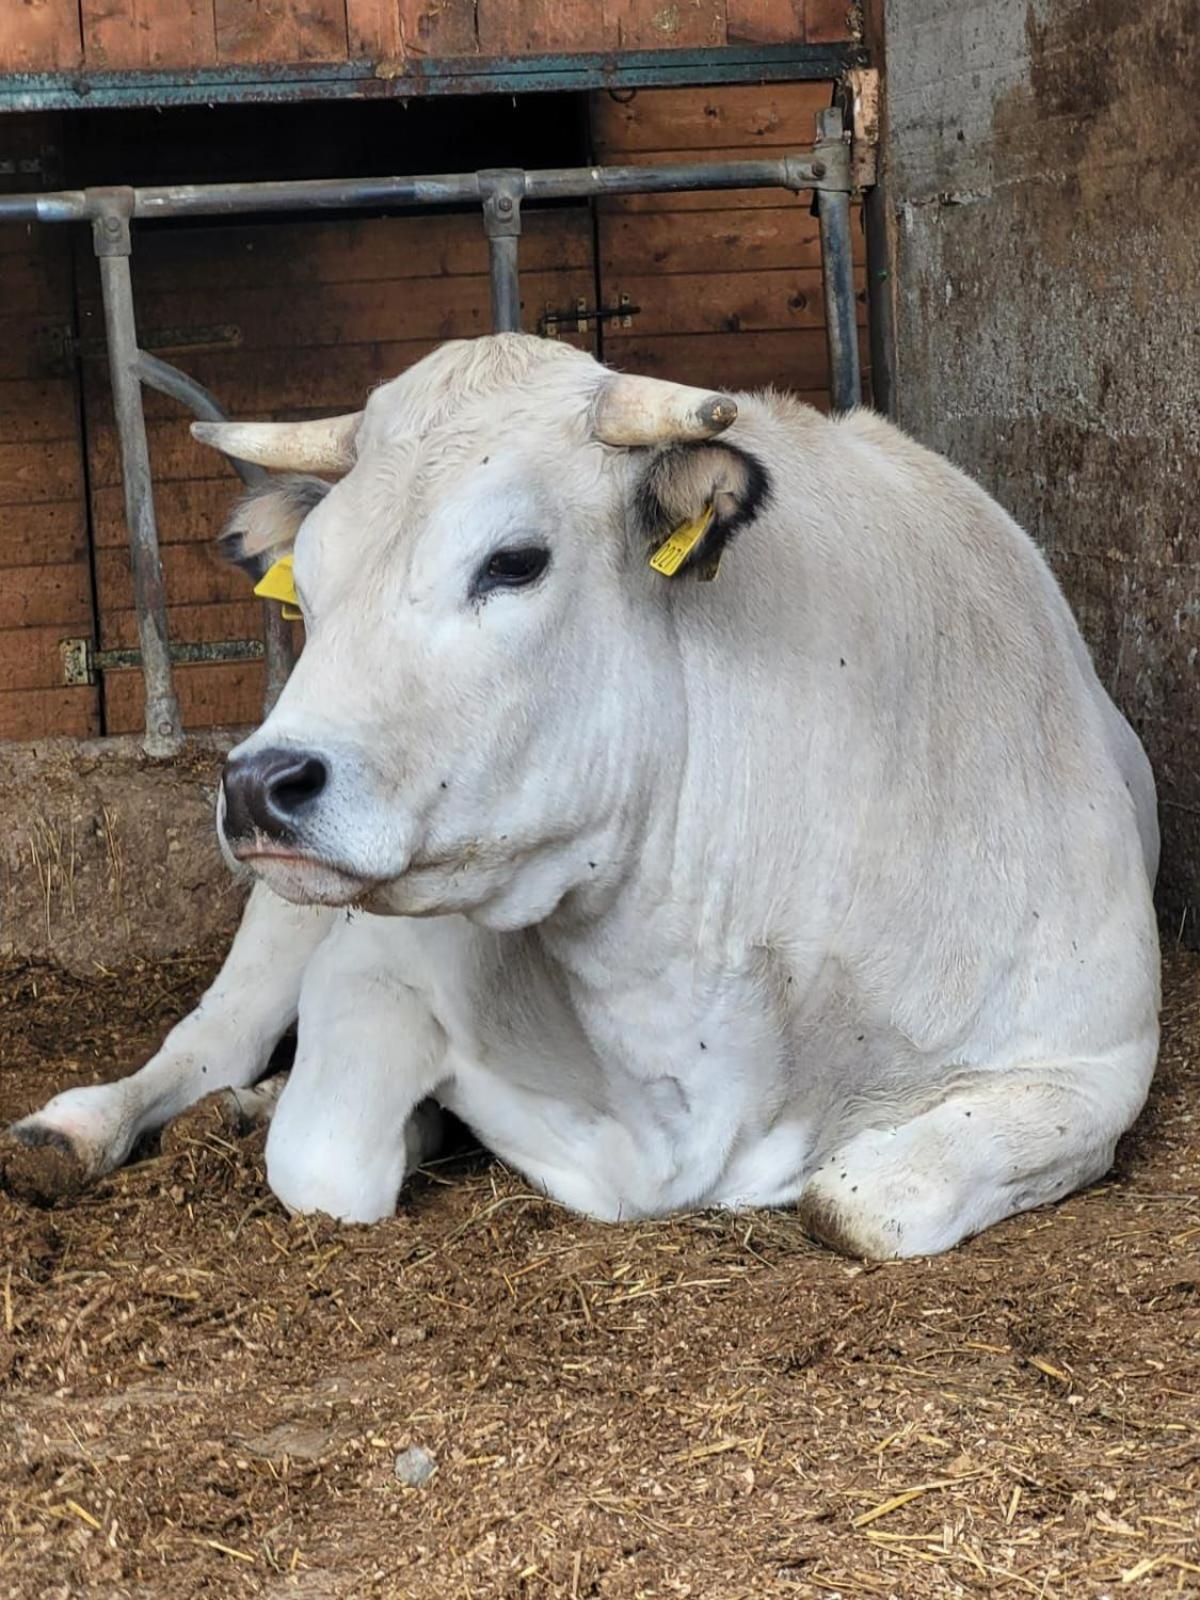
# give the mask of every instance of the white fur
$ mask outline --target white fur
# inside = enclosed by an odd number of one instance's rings
[[[1052,575],[1026,536],[980,488],[869,412],[830,421],[788,398],[743,396],[728,440],[766,466],[772,495],[727,553],[717,582],[658,577],[631,509],[649,454],[596,444],[587,421],[603,369],[576,352],[519,335],[444,347],[371,397],[359,435],[359,462],[309,516],[295,546],[295,578],[307,610],[308,643],[278,706],[240,753],[283,744],[321,752],[332,777],[303,832],[300,861],[251,860],[265,885],[290,899],[367,907],[332,919],[302,981],[300,1053],[268,1138],[269,1178],[288,1205],[365,1220],[387,1214],[420,1147],[407,1121],[433,1095],[543,1189],[575,1209],[614,1219],[695,1206],[799,1203],[814,1230],[844,1248],[872,1255],[924,1254],[1099,1176],[1145,1098],[1157,1049],[1158,959],[1151,890],[1158,855],[1153,784],[1139,743],[1104,693]],[[209,996],[229,1059],[223,1081],[248,1081],[294,996],[316,925],[259,894],[219,986],[255,989],[254,1016]],[[533,589],[469,601],[471,575],[501,542],[534,538],[551,547],[551,568]],[[141,1126],[203,1089],[174,1034],[160,1058],[110,1095],[134,1095]],[[258,940],[299,950],[274,1004],[240,976]],[[35,1120],[82,1138],[54,1109]],[[176,1076],[170,1095],[132,1087]]]

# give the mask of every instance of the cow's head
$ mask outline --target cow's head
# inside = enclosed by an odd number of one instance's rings
[[[610,890],[642,836],[661,822],[662,777],[682,761],[686,711],[672,599],[702,571],[768,492],[761,466],[735,444],[716,439],[737,415],[729,398],[650,379],[618,376],[569,347],[523,335],[500,335],[444,346],[372,395],[363,413],[295,424],[196,424],[197,436],[232,456],[296,473],[342,474],[332,486],[310,476],[280,479],[242,501],[225,539],[232,558],[259,566],[290,551],[307,643],[282,696],[262,727],[232,753],[224,776],[221,827],[227,849],[287,898],[413,914],[463,910],[498,928],[540,921],[573,889]],[[707,529],[671,579],[651,570],[649,558],[675,528],[707,516]]]

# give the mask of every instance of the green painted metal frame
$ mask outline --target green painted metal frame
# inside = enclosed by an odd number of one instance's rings
[[[151,107],[353,99],[405,100],[435,95],[515,94],[754,82],[833,80],[862,59],[861,48],[849,40],[830,43],[546,55],[510,58],[409,59],[403,64],[361,61],[327,63],[232,65],[189,69],[106,72],[17,73],[0,76],[0,113],[99,108]]]

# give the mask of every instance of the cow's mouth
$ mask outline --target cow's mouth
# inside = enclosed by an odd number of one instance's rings
[[[254,871],[274,893],[294,903],[342,906],[360,902],[377,887],[375,880],[352,872],[339,865],[300,851],[282,849],[278,846],[250,842],[232,846],[232,853],[237,861]]]

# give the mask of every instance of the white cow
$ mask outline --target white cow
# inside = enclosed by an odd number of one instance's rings
[[[1139,742],[1104,693],[1057,585],[1031,541],[978,486],[871,413],[829,419],[781,395],[724,397],[610,372],[580,352],[524,335],[449,344],[373,394],[363,413],[322,423],[196,426],[223,451],[275,467],[343,472],[333,488],[299,479],[256,496],[234,518],[243,557],[291,549],[308,642],[277,707],[226,766],[221,825],[228,850],[260,880],[221,976],[146,1068],[121,1084],[68,1091],[14,1131],[65,1144],[89,1174],[123,1161],[135,1138],[214,1087],[252,1084],[298,1011],[299,1049],[268,1134],[268,1181],[285,1206],[366,1221],[388,1215],[446,1106],[549,1196],[600,1219],[647,1217],[683,1208],[797,1205],[812,1233],[849,1252],[881,1258],[938,1252],[1002,1218],[1099,1178],[1144,1101],[1156,1058],[1159,977],[1152,889],[1158,851],[1153,782]],[[679,528],[683,567],[670,577],[650,564]]]

